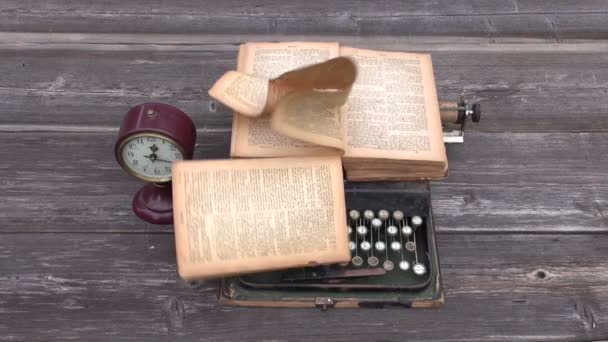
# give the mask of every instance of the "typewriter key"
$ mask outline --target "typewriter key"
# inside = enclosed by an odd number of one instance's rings
[[[347,267],[349,264],[349,262],[344,262],[346,263],[340,263],[339,266],[343,267]]]
[[[358,220],[360,218],[360,214],[359,211],[355,210],[351,210],[349,213],[349,217],[353,220]]]
[[[409,270],[410,266],[409,262],[404,260],[403,260],[399,262],[399,268],[404,271],[405,271]]]
[[[363,236],[365,236],[367,234],[368,230],[366,226],[358,226],[356,229],[358,235]]]
[[[372,218],[371,224],[373,228],[380,228],[382,225],[382,221],[380,219],[376,218],[374,218],[373,220]]]
[[[373,211],[371,210],[365,210],[363,214],[364,218],[367,220],[372,220],[375,216]]]
[[[349,225],[347,227],[349,236],[351,233],[352,235],[352,227]]]
[[[417,263],[413,265],[413,270],[415,274],[420,276],[426,274],[426,268],[423,264],[419,263]]]
[[[388,235],[393,236],[397,235],[398,231],[398,228],[396,226],[390,225],[392,226],[387,227],[386,231]]]
[[[402,211],[398,210],[397,210],[393,212],[393,218],[398,221],[401,221],[404,217],[404,213]]]
[[[375,244],[375,249],[378,251],[384,251],[386,247],[385,243],[381,241],[377,241]]]
[[[397,241],[393,241],[392,243],[391,241],[391,249],[394,251],[399,251],[401,248],[401,243]]]
[[[405,245],[405,249],[410,252],[414,252],[416,250],[416,246],[414,242],[410,241],[408,241]]]
[[[370,257],[369,257],[367,261],[369,266],[373,267],[377,267],[379,263],[379,259],[376,257],[372,256]]]
[[[388,260],[387,260],[383,262],[383,268],[388,271],[390,271],[394,269],[394,265],[392,261]]]
[[[406,225],[401,228],[402,234],[408,237],[412,235],[413,231],[413,229],[409,226]]]
[[[378,212],[378,217],[382,220],[386,220],[388,219],[390,215],[388,211],[383,209]]]
[[[360,243],[360,246],[363,251],[369,251],[371,248],[371,243],[367,241],[364,241]]]
[[[421,225],[423,221],[421,217],[419,216],[413,216],[411,220],[413,227],[416,228]]]
[[[358,256],[354,256],[351,261],[354,266],[361,266],[363,264],[363,260],[362,257]]]
[[[353,251],[356,249],[356,243],[354,241],[350,241],[349,244],[349,248],[352,252]]]

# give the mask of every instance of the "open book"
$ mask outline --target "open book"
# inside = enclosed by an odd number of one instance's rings
[[[346,262],[350,259],[341,161],[338,156],[316,157],[243,159],[198,161],[179,161],[173,163],[173,202],[177,261],[180,277],[189,280],[287,268]]]
[[[227,82],[223,76],[210,91],[210,95],[224,103],[238,102],[246,105],[240,108],[230,105],[235,110],[232,133],[231,157],[273,157],[341,154],[347,180],[399,180],[441,178],[447,174],[447,158],[443,142],[439,107],[430,55],[370,50],[340,47],[338,43],[316,42],[290,42],[285,43],[247,43],[240,46],[237,69],[243,75],[250,75],[256,82]],[[268,80],[276,78],[291,70],[332,59],[341,56],[350,58],[356,64],[357,76],[345,104],[331,112],[322,106],[312,105],[300,106],[297,113],[288,113],[290,106],[283,110],[283,117],[295,118],[299,123],[297,132],[284,128],[275,113],[253,117],[251,113],[262,112],[268,96]],[[319,104],[317,99],[297,103]],[[307,130],[311,134],[301,133]]]

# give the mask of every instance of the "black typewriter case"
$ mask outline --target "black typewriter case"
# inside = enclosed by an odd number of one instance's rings
[[[390,211],[401,210],[407,217],[418,216],[423,218],[423,224],[415,229],[416,260],[425,265],[427,271],[425,275],[415,275],[412,271],[406,272],[397,267],[390,271],[382,271],[382,263],[373,270],[371,266],[335,265],[293,269],[260,273],[224,278],[221,282],[219,297],[219,302],[226,305],[280,307],[318,307],[324,310],[333,307],[385,307],[389,306],[421,308],[441,306],[444,299],[440,278],[439,262],[435,242],[435,234],[432,215],[429,181],[410,182],[345,183],[346,202],[347,212],[353,208],[360,211],[373,210],[375,214],[382,209]],[[324,275],[340,270],[374,271],[386,273],[379,275],[324,279]],[[398,263],[396,254],[387,254],[385,258]],[[402,261],[406,255],[404,251],[400,256]]]

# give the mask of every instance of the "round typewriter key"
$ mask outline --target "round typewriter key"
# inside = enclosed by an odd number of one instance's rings
[[[423,221],[421,217],[419,216],[413,216],[411,220],[412,224],[414,227],[415,228],[421,225]]]
[[[382,220],[386,220],[388,219],[390,215],[388,211],[383,209],[378,212],[378,217]]]
[[[383,268],[388,271],[390,271],[394,269],[394,265],[392,261],[388,260],[387,260],[383,262]]]
[[[369,251],[371,248],[371,243],[367,241],[364,241],[360,243],[360,246],[363,251]]]
[[[390,225],[392,226],[387,227],[386,231],[388,235],[393,236],[397,235],[398,231],[398,228],[396,226]]]
[[[349,217],[353,220],[356,220],[360,218],[360,214],[359,211],[355,210],[351,210],[349,213]]]
[[[370,220],[374,218],[375,216],[373,211],[371,210],[365,210],[363,214],[364,218],[368,220]]]
[[[373,257],[369,257],[367,261],[369,266],[373,267],[377,267],[379,264],[379,259],[377,257],[371,256]]]
[[[356,229],[358,235],[363,236],[365,236],[367,234],[368,230],[366,226],[358,226]]]
[[[410,252],[414,252],[416,248],[415,242],[409,241],[405,244],[405,249]]]
[[[399,251],[401,248],[401,243],[397,241],[392,241],[390,245],[392,250],[395,251]]]
[[[393,218],[398,221],[401,221],[404,217],[404,213],[402,211],[398,210],[397,210],[393,212]]]
[[[382,225],[382,221],[380,219],[376,218],[374,218],[373,220],[372,218],[371,224],[373,228],[380,228]]]
[[[375,249],[378,251],[384,251],[386,247],[385,243],[381,241],[377,241],[375,244]]]
[[[352,228],[349,224],[347,227],[348,231],[348,234],[352,234]]]
[[[352,252],[353,251],[356,249],[356,243],[354,241],[350,241],[349,244],[349,248]]]
[[[363,264],[363,260],[362,257],[358,256],[356,256],[352,258],[351,263],[355,266],[361,266]]]
[[[423,264],[419,263],[417,263],[413,265],[413,270],[415,274],[420,276],[426,274],[426,268]]]
[[[409,262],[404,260],[399,262],[399,268],[404,271],[405,271],[409,270],[410,266]]]
[[[347,267],[349,264],[349,262],[344,262],[346,263],[340,263],[339,266],[343,267]]]
[[[406,225],[401,228],[402,234],[409,237],[410,236],[413,234],[413,230],[410,226]]]

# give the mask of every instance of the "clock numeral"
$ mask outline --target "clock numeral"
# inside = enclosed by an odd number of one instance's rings
[[[154,137],[147,137],[147,141],[150,142],[156,142],[156,138]]]
[[[138,166],[139,164],[139,160],[136,159],[132,161],[132,163],[134,166]]]
[[[181,154],[178,152],[174,154],[175,159],[180,159],[181,161]]]
[[[142,144],[144,143],[143,138],[137,138],[136,141],[137,143]]]
[[[176,151],[177,149],[175,145],[171,145],[170,147],[170,151]]]
[[[171,167],[167,166],[165,166],[165,170],[166,172],[170,172],[171,171]]]
[[[127,152],[129,153],[127,153],[129,157],[134,157],[134,152],[130,151]]]
[[[156,168],[154,168],[154,174],[160,174],[160,170],[159,170]]]
[[[143,171],[147,171],[148,166],[146,165],[143,166]]]
[[[133,143],[129,143],[128,145],[129,149],[134,149],[135,148],[135,144]]]

